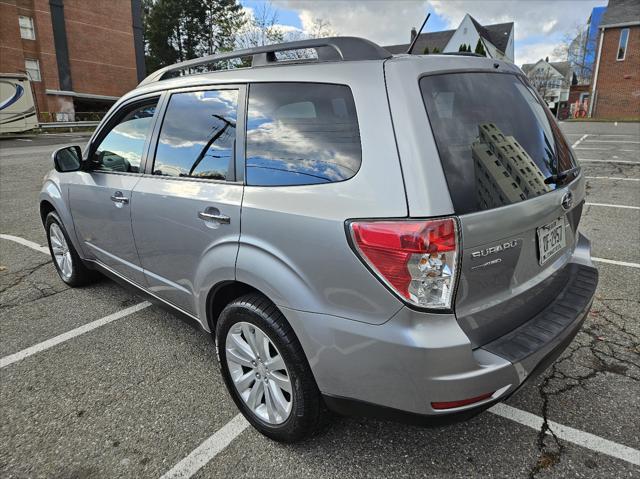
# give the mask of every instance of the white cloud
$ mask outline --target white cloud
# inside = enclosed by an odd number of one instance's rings
[[[427,11],[432,10],[445,20],[450,28],[456,28],[467,12],[482,24],[515,22],[516,50],[516,62],[520,64],[536,57],[552,56],[553,49],[559,42],[563,32],[572,30],[575,24],[585,24],[593,7],[606,5],[607,0],[431,0],[375,0],[273,0],[273,5],[277,8],[291,9],[297,11],[304,29],[309,29],[315,19],[319,18],[330,22],[332,29],[341,35],[351,35],[364,37],[383,45],[408,43],[410,27],[419,27]]]
[[[247,22],[242,30],[240,30],[241,33],[246,31],[251,28],[251,23],[255,20],[256,16],[256,11],[251,7],[242,6],[242,8],[245,18]],[[283,24],[277,22],[277,14],[276,17],[276,23],[274,23],[273,27],[283,32],[285,36],[292,34],[299,34],[303,31],[295,26]],[[258,12],[259,15],[262,12]]]
[[[428,2],[419,0],[379,1],[334,1],[328,0],[318,1],[274,0],[274,6],[297,11],[304,29],[309,31],[315,19],[322,19],[330,22],[331,28],[340,35],[361,36],[383,45],[409,42],[409,34],[411,27],[420,25],[426,14],[428,7]]]
[[[499,23],[515,21],[516,40],[524,39],[535,35],[560,33],[569,29],[577,23],[585,24],[593,6],[606,5],[607,0],[533,0],[523,1],[501,0],[431,0],[430,3],[437,13],[447,19],[452,29],[457,26],[467,12],[483,24]]]
[[[550,61],[558,61],[565,60],[554,56],[554,50],[558,43],[542,42],[544,43],[536,43],[519,47],[516,51],[515,63],[519,66],[526,63],[535,63],[539,60],[549,57]]]

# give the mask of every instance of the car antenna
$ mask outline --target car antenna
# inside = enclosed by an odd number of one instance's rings
[[[407,54],[411,54],[412,51],[416,43],[418,38],[427,22],[430,17],[431,13],[428,13],[422,25],[416,35],[413,39],[406,53]]]

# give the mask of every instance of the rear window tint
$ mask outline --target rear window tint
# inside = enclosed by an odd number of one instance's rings
[[[248,109],[246,151],[246,181],[248,185],[274,186],[279,185],[298,185],[328,183],[346,180],[354,176],[360,168],[361,160],[360,137],[354,101],[350,90],[347,86],[309,83],[262,83],[250,85]]]
[[[561,183],[544,183],[550,176],[573,168],[575,164],[572,154],[555,121],[528,85],[516,75],[493,73],[457,73],[422,77],[420,87],[436,142],[456,214],[464,214],[499,207],[537,197],[558,187]],[[569,181],[574,177],[570,176],[563,181]]]

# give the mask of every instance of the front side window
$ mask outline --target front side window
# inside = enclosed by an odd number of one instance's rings
[[[619,45],[617,55],[617,60],[621,61],[625,59],[628,41],[629,32],[629,28],[623,28],[620,33]]]
[[[39,64],[39,60],[29,59],[25,59],[25,68],[28,76],[31,81],[41,81],[41,77]]]
[[[554,182],[553,175],[570,170],[575,166],[575,161],[567,144],[551,114],[540,101],[529,84],[515,74],[479,73],[458,73],[427,76],[420,79],[420,86],[456,214],[471,213],[503,206],[538,197],[573,179],[573,174]]]
[[[31,17],[23,16],[19,16],[19,23],[21,38],[29,40],[35,40],[35,32],[33,20]]]
[[[153,170],[154,175],[222,180],[232,179],[233,174],[238,100],[238,90],[227,89],[225,90],[210,90],[180,93],[174,93],[171,97],[160,132]]]
[[[119,121],[101,140],[91,157],[93,170],[101,171],[139,173],[145,144],[150,134],[153,119],[158,99],[156,98],[130,108],[124,111]]]
[[[248,185],[274,186],[279,185],[302,185],[337,182],[352,178],[360,168],[361,160],[360,136],[353,97],[348,86],[310,83],[262,83],[250,85],[247,125],[246,163],[246,181]]]

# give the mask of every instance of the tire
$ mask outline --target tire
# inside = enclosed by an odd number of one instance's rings
[[[45,228],[49,249],[54,266],[60,277],[65,283],[72,287],[78,287],[87,285],[93,283],[97,278],[97,273],[87,268],[75,249],[61,220],[55,212],[50,212],[47,216],[45,222]],[[61,265],[54,252],[54,248],[57,253],[63,252],[64,260],[66,262]],[[64,241],[59,238],[61,234]]]
[[[221,372],[227,388],[237,406],[252,426],[264,435],[276,441],[290,443],[298,441],[317,432],[326,414],[321,396],[301,346],[292,329],[282,314],[272,302],[258,294],[248,294],[235,300],[225,307],[218,319],[216,330],[216,344],[218,349]],[[252,329],[256,338],[260,338],[259,333],[264,333],[270,343],[266,348],[248,344],[246,332],[252,337]],[[282,405],[278,398],[291,401],[287,415],[278,413],[276,404]],[[251,392],[261,385],[263,394],[256,394],[258,407],[250,408]],[[254,366],[247,364],[239,369],[238,356],[243,355],[242,361],[253,356],[262,361],[254,361]],[[242,394],[233,379],[240,382],[243,375],[248,376],[247,387]],[[280,388],[280,384],[288,384],[282,379],[288,376],[291,393],[287,395],[286,389]],[[236,338],[244,341],[249,348],[242,354]],[[270,397],[274,418],[269,411],[267,395]],[[278,354],[285,368],[278,370],[279,365]],[[272,370],[267,369],[272,364]]]

